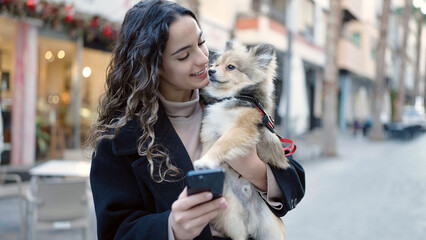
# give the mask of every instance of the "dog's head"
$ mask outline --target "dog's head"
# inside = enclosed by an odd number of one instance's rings
[[[222,98],[236,95],[244,89],[255,87],[260,91],[273,92],[273,82],[276,72],[276,59],[274,49],[272,45],[265,44],[259,45],[248,50],[243,46],[237,43],[228,43],[226,50],[216,61],[208,71],[210,83],[204,90],[210,95],[217,98]]]

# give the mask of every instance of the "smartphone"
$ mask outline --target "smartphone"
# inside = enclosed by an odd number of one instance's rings
[[[202,192],[209,191],[213,194],[213,199],[218,198],[222,196],[223,187],[224,181],[224,170],[221,168],[217,168],[213,169],[193,170],[187,173],[186,181],[188,187],[187,191],[188,195],[190,195]]]

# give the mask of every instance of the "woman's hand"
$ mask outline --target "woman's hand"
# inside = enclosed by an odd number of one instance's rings
[[[240,174],[247,180],[252,183],[255,187],[262,191],[267,191],[267,181],[266,164],[258,157],[257,153],[256,146],[253,146],[248,154],[244,156],[230,160],[225,160],[234,170]]]
[[[192,239],[199,235],[205,226],[222,211],[227,207],[227,201],[223,198],[212,200],[213,196],[211,192],[203,192],[189,196],[188,197],[186,187],[173,204],[170,216],[170,223],[176,240],[188,239]]]

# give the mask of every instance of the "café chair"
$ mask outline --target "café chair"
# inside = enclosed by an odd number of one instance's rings
[[[31,179],[31,191],[28,197],[29,206],[28,210],[29,234],[29,239],[36,239],[36,234],[41,231],[61,231],[75,229],[82,229],[82,239],[86,239],[89,231],[88,203],[87,198],[87,178],[41,178],[34,175]]]
[[[8,173],[6,168],[0,168],[0,200],[4,200],[13,198],[17,198],[19,201],[19,214],[21,234],[21,239],[26,239],[26,231],[27,229],[25,217],[26,207],[26,200],[22,181],[21,177],[17,174]]]

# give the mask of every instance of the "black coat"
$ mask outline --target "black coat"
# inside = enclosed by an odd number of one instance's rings
[[[110,239],[167,239],[168,221],[172,203],[176,200],[185,187],[185,181],[155,183],[151,178],[147,159],[138,155],[136,142],[142,131],[136,121],[132,120],[120,129],[118,136],[112,140],[103,140],[98,144],[96,154],[92,160],[90,179],[96,212],[98,236],[99,240]],[[282,200],[283,208],[278,211],[271,208],[277,216],[283,216],[297,204],[304,197],[305,183],[304,169],[290,157],[290,168],[282,170],[271,167],[273,173],[284,196]],[[193,169],[192,163],[181,141],[164,112],[160,109],[158,122],[154,125],[155,141],[167,148],[173,163],[185,173]],[[197,239],[212,239],[209,227],[206,227]]]

